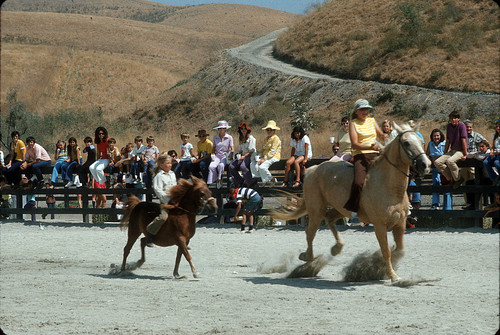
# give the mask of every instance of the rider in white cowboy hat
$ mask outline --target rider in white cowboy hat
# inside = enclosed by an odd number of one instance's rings
[[[222,175],[224,168],[227,163],[227,157],[228,153],[233,152],[234,144],[232,136],[228,134],[226,134],[226,130],[230,128],[227,121],[223,120],[218,122],[217,126],[212,129],[218,129],[218,134],[214,135],[213,140],[212,161],[209,166],[209,170],[207,184],[211,184],[215,182],[218,189],[222,187]]]
[[[274,163],[280,160],[281,156],[281,141],[277,135],[275,134],[276,130],[281,130],[276,124],[275,120],[269,120],[266,126],[261,129],[266,130],[267,135],[264,142],[260,158],[257,162],[251,164],[252,173],[257,176],[261,177],[262,182],[267,183],[273,185],[278,181],[272,175],[269,171],[270,166]]]

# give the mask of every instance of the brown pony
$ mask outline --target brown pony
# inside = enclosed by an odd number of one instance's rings
[[[190,266],[194,277],[197,278],[199,274],[194,266],[188,250],[188,246],[190,239],[195,235],[195,220],[198,209],[207,204],[213,208],[217,208],[216,202],[206,184],[203,180],[193,177],[192,183],[182,178],[178,184],[170,189],[170,195],[171,199],[168,204],[161,205],[157,203],[145,202],[141,202],[136,196],[131,196],[126,204],[125,213],[120,225],[120,230],[126,230],[128,227],[128,240],[124,250],[123,260],[121,270],[124,271],[126,267],[126,261],[131,249],[138,237],[142,234],[146,234],[146,227],[160,212],[160,206],[168,209],[169,215],[166,222],[155,236],[153,241],[156,245],[164,247],[174,245],[178,245],[176,260],[173,274],[175,278],[180,278],[178,270],[181,257],[183,254]],[[145,253],[146,239],[144,236],[141,240],[141,259],[136,263],[139,268],[145,261]]]
[[[398,132],[398,136],[384,148],[382,155],[374,162],[368,171],[364,188],[362,192],[358,214],[359,219],[366,223],[373,224],[375,232],[385,264],[384,273],[393,281],[397,281],[400,277],[395,273],[391,259],[391,251],[387,238],[387,231],[392,229],[396,246],[395,253],[402,256],[404,247],[403,238],[409,206],[407,191],[410,165],[414,162],[419,173],[423,175],[429,172],[431,163],[424,153],[420,139],[412,128],[405,124],[399,126],[394,123],[394,127]],[[345,209],[344,205],[348,199],[354,173],[352,164],[345,162],[333,162],[329,161],[307,169],[303,189],[303,198],[297,198],[297,205],[294,210],[275,210],[273,214],[274,218],[289,220],[308,214],[310,219],[306,230],[307,250],[298,257],[302,260],[310,263],[314,260],[313,247],[313,241],[321,221],[325,219],[337,242],[331,249],[331,254],[336,255],[341,252],[344,243],[335,226],[335,221],[343,217],[351,217],[351,212]]]

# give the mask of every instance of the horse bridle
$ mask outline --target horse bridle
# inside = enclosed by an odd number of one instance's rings
[[[398,135],[398,139],[399,145],[403,150],[411,161],[413,162],[419,157],[422,155],[426,155],[425,154],[424,152],[420,153],[414,157],[412,157],[412,154],[402,145],[401,140],[402,135],[409,132],[416,132],[412,130],[407,130],[405,131],[404,131]],[[395,164],[391,162],[385,153],[381,156],[387,160],[389,164],[396,168],[396,169],[407,177],[410,177],[410,174],[403,171]]]
[[[206,199],[201,199],[203,200],[203,204],[202,209],[204,209],[210,201],[214,200],[216,198],[212,197],[210,197]],[[197,210],[196,212],[192,212],[181,207],[177,204],[175,204],[174,207],[190,214],[197,214]]]

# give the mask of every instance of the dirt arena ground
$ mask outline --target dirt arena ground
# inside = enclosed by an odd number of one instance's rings
[[[298,264],[297,255],[305,249],[305,235],[302,227],[278,227],[258,229],[254,234],[240,234],[235,225],[200,225],[190,245],[194,262],[202,277],[194,280],[186,261],[181,262],[180,272],[187,279],[179,280],[171,278],[176,250],[172,247],[147,249],[146,263],[127,277],[108,275],[112,263],[120,264],[126,236],[115,224],[91,225],[74,222],[47,222],[43,231],[30,222],[3,221],[0,225],[0,326],[7,335],[28,334],[300,334],[494,334],[499,327],[499,231],[482,229],[410,230],[405,236],[406,254],[399,264],[397,271],[402,278],[414,281],[414,285],[404,287],[392,286],[389,280],[352,283],[342,281],[342,271],[358,253],[377,250],[378,246],[372,228],[339,227],[346,244],[343,252],[330,260],[329,264],[314,278],[287,279],[287,273],[267,272],[280,267],[291,270]],[[334,240],[328,230],[320,229],[315,240],[315,253],[328,255]],[[134,262],[141,256],[138,242],[132,250],[129,261]]]

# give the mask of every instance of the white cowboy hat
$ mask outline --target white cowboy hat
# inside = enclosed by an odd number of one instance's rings
[[[229,126],[227,121],[223,120],[222,121],[218,121],[218,122],[217,126],[212,129],[218,129],[223,128],[228,129],[232,127],[230,126]]]
[[[280,130],[279,126],[278,128],[275,121],[273,120],[269,120],[267,125],[263,128],[262,128],[263,130],[268,129]]]

